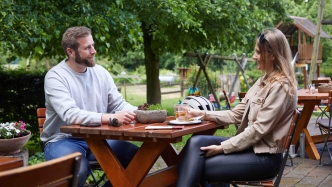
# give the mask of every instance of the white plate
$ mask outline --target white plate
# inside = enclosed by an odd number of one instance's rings
[[[176,120],[172,120],[168,122],[169,124],[176,125],[187,125],[198,124],[202,122],[201,120],[191,121],[187,121],[181,122]]]

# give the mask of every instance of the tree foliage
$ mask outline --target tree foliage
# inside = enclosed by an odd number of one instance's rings
[[[0,5],[0,22],[2,26],[0,30],[1,51],[11,57],[31,57],[36,59],[49,58],[65,58],[61,46],[61,35],[68,27],[80,25],[84,25],[92,29],[98,55],[110,57],[115,54],[122,54],[129,50],[143,50],[147,76],[147,102],[152,103],[160,103],[161,96],[158,78],[159,62],[160,56],[168,52],[180,53],[184,50],[189,51],[198,51],[203,48],[207,49],[216,48],[222,50],[231,50],[252,48],[256,35],[266,27],[274,27],[276,22],[286,17],[285,9],[287,4],[279,0],[184,0],[96,0],[92,1],[80,0],[27,0],[23,1],[13,0],[1,0]]]

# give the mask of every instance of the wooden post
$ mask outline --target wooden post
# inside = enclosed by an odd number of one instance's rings
[[[319,5],[318,12],[317,21],[316,30],[313,47],[312,55],[311,60],[310,71],[309,78],[309,82],[311,82],[314,78],[314,76],[316,68],[318,53],[319,46],[320,40],[321,27],[321,23],[323,15],[324,7],[324,0],[321,0],[320,3],[320,7]]]
[[[187,79],[187,75],[190,69],[188,68],[178,68],[180,75],[180,83],[181,97],[183,97],[184,85],[184,80],[185,80]]]
[[[303,67],[304,79],[304,89],[307,89],[308,88],[308,84],[307,79],[308,81],[307,72],[308,74],[306,67],[307,66]]]

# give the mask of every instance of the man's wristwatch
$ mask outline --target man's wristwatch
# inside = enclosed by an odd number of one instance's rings
[[[119,123],[118,121],[119,120],[115,118],[111,119],[113,118],[109,118],[108,124],[109,126],[118,127],[122,125],[122,124]]]

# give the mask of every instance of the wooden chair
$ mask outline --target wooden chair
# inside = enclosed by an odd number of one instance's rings
[[[291,144],[293,137],[297,124],[300,113],[297,109],[293,113],[292,121],[284,143],[284,151],[282,163],[278,173],[275,177],[267,179],[258,180],[246,181],[230,181],[226,182],[229,183],[233,185],[234,187],[238,187],[238,185],[254,186],[273,187],[278,187],[280,183],[281,179],[287,160],[287,159],[289,156],[289,148]]]
[[[4,171],[0,172],[0,186],[25,187],[34,187],[38,186],[49,187],[77,187],[78,177],[78,173],[80,165],[81,159],[82,154],[77,152],[66,156],[34,165]]]
[[[332,111],[332,89],[329,93],[328,103],[325,111],[322,111],[321,115],[322,115],[320,120],[317,121],[317,124],[320,130],[324,144],[323,148],[320,154],[320,158],[319,165],[323,165],[322,162],[322,156],[325,150],[326,149],[327,149],[330,156],[331,162],[332,160],[332,155],[330,151],[327,146],[328,141],[330,137],[332,129],[331,123]],[[323,116],[327,118],[322,118]]]
[[[43,126],[45,121],[46,115],[46,108],[39,108],[37,109],[38,125],[40,133],[43,131]],[[90,173],[95,183],[88,186],[96,186],[98,187],[101,182],[103,181],[106,176],[105,172],[99,180],[96,179],[96,178],[93,173],[93,172]],[[101,170],[102,172],[102,169],[98,162],[96,161],[89,161],[89,163],[91,170]]]
[[[244,97],[245,97],[246,93],[247,92],[238,92],[239,101],[241,102]]]

